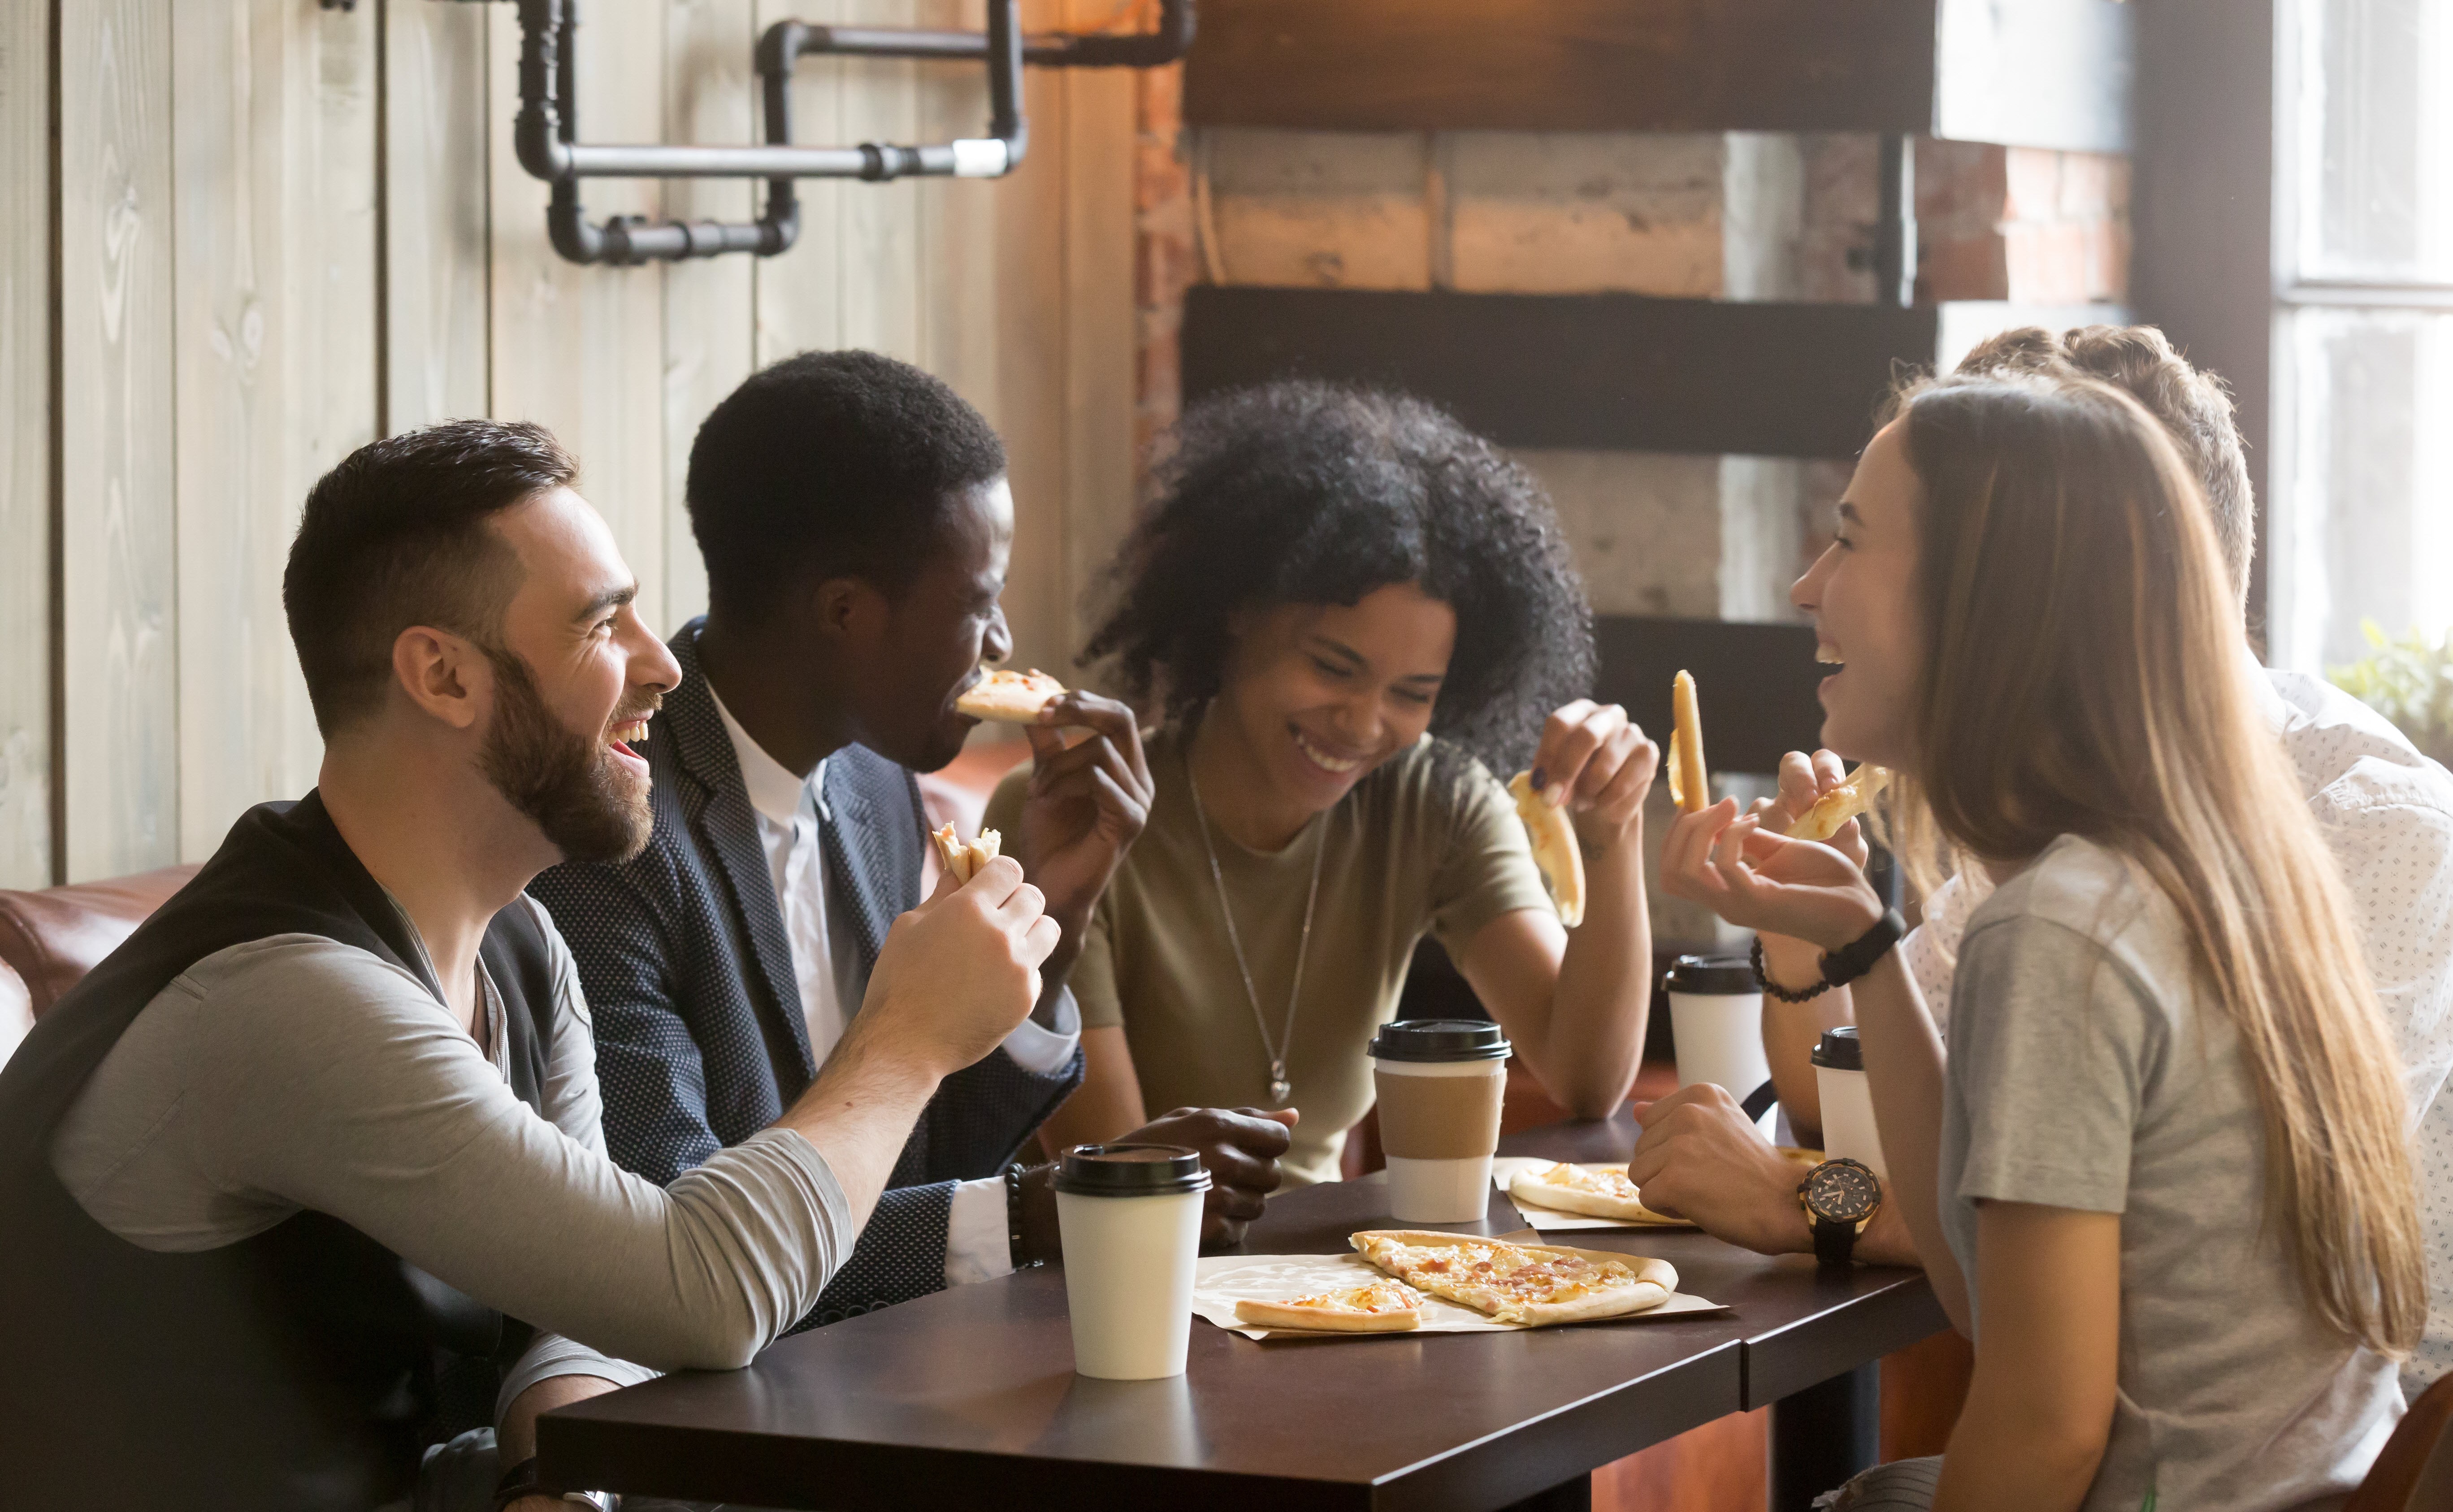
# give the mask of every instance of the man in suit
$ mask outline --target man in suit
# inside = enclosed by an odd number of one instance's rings
[[[927,373],[871,352],[806,353],[756,374],[712,411],[691,449],[687,503],[708,571],[710,610],[669,642],[683,677],[649,727],[654,838],[633,860],[556,867],[531,885],[571,945],[595,1022],[608,1144],[616,1162],[662,1184],[761,1129],[809,1083],[856,1011],[891,919],[920,902],[926,824],[913,776],[954,759],[972,723],[953,702],[1011,644],[999,603],[1010,552],[1013,510],[1002,444],[979,413]],[[1063,982],[1091,908],[1143,823],[1152,788],[1129,708],[1076,691],[1029,730],[1041,769],[1014,848],[1063,932],[1035,1011],[993,1053],[946,1081],[914,1131],[873,1218],[805,1327],[1056,1257],[1050,1170],[1012,1164],[1030,1134],[1080,1082],[1079,1020]],[[1200,1147],[1213,1175],[1210,1233],[1225,1238],[1259,1211],[1287,1141],[1284,1124],[1260,1114],[1182,1110],[1135,1136]],[[1068,748],[1059,727],[1087,732]]]

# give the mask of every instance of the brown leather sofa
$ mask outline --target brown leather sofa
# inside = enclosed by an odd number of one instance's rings
[[[39,890],[0,890],[0,1062],[4,1062],[34,1022],[89,971],[132,933],[134,927],[196,873],[198,865],[186,865],[112,879]]]

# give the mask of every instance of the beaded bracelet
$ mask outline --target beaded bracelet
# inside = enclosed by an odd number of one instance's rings
[[[1752,945],[1749,959],[1753,976],[1759,986],[1766,993],[1779,1001],[1793,1004],[1807,1002],[1830,989],[1832,984],[1826,980],[1817,982],[1812,987],[1798,992],[1785,988],[1770,979],[1765,967],[1762,938],[1758,934]]]
[[[1027,1167],[1018,1163],[1009,1163],[1003,1173],[1007,1192],[1009,1260],[1013,1269],[1020,1270],[1037,1267],[1045,1263],[1039,1259],[1026,1259],[1022,1216],[1023,1205],[1022,1182]]]

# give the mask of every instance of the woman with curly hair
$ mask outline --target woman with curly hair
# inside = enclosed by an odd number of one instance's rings
[[[1307,383],[1282,383],[1210,399],[1187,413],[1158,497],[1111,567],[1119,597],[1083,660],[1112,658],[1129,693],[1163,715],[1147,746],[1155,794],[1145,829],[1094,912],[1069,980],[1083,1015],[1087,1081],[1046,1130],[1055,1144],[1114,1138],[1153,1107],[1255,1105],[1299,1126],[1283,1167],[1296,1184],[1335,1179],[1345,1136],[1374,1101],[1366,1044],[1394,1011],[1416,943],[1437,937],[1534,1075],[1573,1114],[1602,1117],[1625,1100],[1636,1072],[1648,1012],[1649,945],[1640,815],[1659,752],[1620,708],[1581,698],[1593,674],[1589,612],[1551,507],[1531,476],[1434,408],[1411,399]],[[1562,926],[1509,797],[1493,775],[1529,765],[1546,801],[1568,806],[1587,866],[1586,915],[1573,933]],[[1019,828],[1028,774],[1017,772],[996,795],[987,822]]]

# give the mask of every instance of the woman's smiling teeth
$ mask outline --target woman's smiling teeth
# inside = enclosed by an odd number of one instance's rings
[[[1306,758],[1323,769],[1334,773],[1342,774],[1353,771],[1366,765],[1362,757],[1345,757],[1334,755],[1310,741],[1299,727],[1292,731],[1294,742]]]

